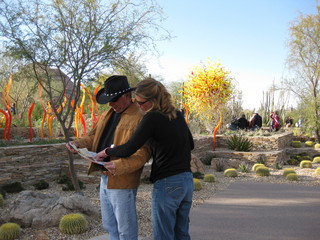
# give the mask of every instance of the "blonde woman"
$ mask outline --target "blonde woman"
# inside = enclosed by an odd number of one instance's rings
[[[189,214],[192,203],[193,187],[193,178],[190,167],[191,155],[191,151],[194,147],[193,138],[189,129],[181,112],[173,106],[170,95],[162,83],[151,78],[148,78],[138,83],[135,91],[136,97],[136,103],[145,114],[132,137],[126,144],[105,149],[97,154],[97,160],[102,160],[110,155],[112,161],[105,164],[105,168],[111,173],[115,175],[119,174],[118,169],[122,168],[122,161],[115,158],[130,156],[148,141],[151,147],[153,160],[151,170],[150,180],[154,184],[152,195],[152,212],[153,234],[155,240],[190,239],[189,232]]]

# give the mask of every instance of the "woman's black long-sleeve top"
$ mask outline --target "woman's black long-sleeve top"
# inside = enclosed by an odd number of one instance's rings
[[[190,172],[191,151],[194,147],[193,137],[189,129],[181,112],[177,110],[177,118],[170,120],[160,112],[156,111],[151,111],[146,114],[141,121],[132,137],[127,143],[107,150],[108,155],[116,157],[128,157],[138,150],[146,141],[150,140],[150,144],[152,151],[153,162],[152,163],[150,181],[154,182],[158,180],[184,172]]]

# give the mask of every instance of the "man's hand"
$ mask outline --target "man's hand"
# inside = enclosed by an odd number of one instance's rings
[[[66,144],[66,148],[71,152],[74,154],[78,153],[77,152],[77,151],[70,146],[70,143],[71,143],[77,147],[78,147],[78,144],[76,142],[72,141],[72,142],[67,142]]]
[[[105,168],[108,169],[109,172],[114,175],[116,172],[116,166],[114,162],[110,161],[111,162],[106,162],[104,165]]]
[[[99,161],[104,161],[105,158],[109,156],[105,153],[105,149],[97,153],[95,157],[94,156],[94,160]]]

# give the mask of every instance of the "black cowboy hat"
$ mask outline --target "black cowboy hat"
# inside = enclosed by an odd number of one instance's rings
[[[114,101],[122,95],[126,93],[127,92],[132,91],[135,89],[130,87],[126,76],[120,75],[113,75],[115,76],[111,76],[105,80],[104,84],[104,88],[100,90],[99,91],[96,96],[96,99],[99,104],[105,104],[111,101]]]

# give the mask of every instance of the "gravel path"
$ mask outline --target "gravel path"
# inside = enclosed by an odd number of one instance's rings
[[[284,168],[293,168],[297,173],[300,181],[292,182],[287,181],[282,175],[283,170],[271,170],[271,176],[267,177],[258,177],[253,173],[239,173],[239,176],[235,178],[228,178],[224,177],[222,172],[215,172],[206,165],[205,170],[206,174],[210,173],[215,175],[216,179],[216,183],[207,183],[202,181],[203,189],[200,191],[195,191],[193,199],[193,208],[202,203],[207,199],[211,197],[216,193],[224,189],[229,186],[229,184],[235,181],[251,181],[272,182],[282,184],[299,184],[313,186],[320,186],[320,176],[316,176],[314,173],[315,169],[320,166],[320,164],[313,164],[313,169],[301,169],[300,167],[292,166],[284,166]],[[90,221],[88,231],[79,235],[68,235],[60,233],[57,227],[50,228],[42,230],[29,229],[23,229],[20,240],[78,240],[87,240],[92,237],[105,234],[101,227],[101,223],[100,219]],[[138,191],[137,200],[137,206],[139,222],[139,235],[143,237],[151,235],[151,194],[152,184],[141,184]],[[97,189],[97,184],[87,184],[85,190],[83,190],[85,196],[90,199],[93,204],[97,205],[97,209],[100,209],[99,204],[99,193]],[[50,188],[42,191],[58,193],[62,196],[67,196],[72,194],[72,192],[66,192],[61,190],[61,185],[54,183],[50,183]],[[1,211],[3,212],[7,211],[6,206],[9,206],[13,201],[16,195],[17,194],[7,194],[5,201],[5,205]]]

